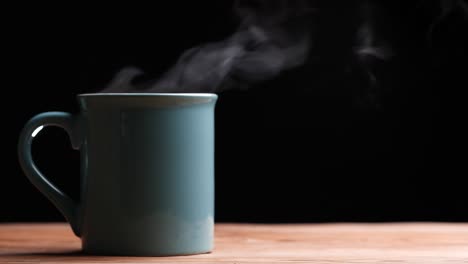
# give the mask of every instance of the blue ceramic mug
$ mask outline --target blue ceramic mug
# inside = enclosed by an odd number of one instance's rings
[[[81,238],[84,252],[91,254],[160,256],[205,253],[213,249],[214,215],[214,109],[217,98],[216,94],[189,94],[115,93],[111,94],[87,94],[77,95],[82,113],[75,115],[63,112],[46,112],[33,117],[25,126],[19,138],[19,161],[27,177],[61,212],[69,222],[75,234]],[[73,148],[81,150],[81,197],[79,201],[74,201],[52,184],[38,169],[32,160],[31,147],[34,136],[45,126],[60,126],[68,132]]]

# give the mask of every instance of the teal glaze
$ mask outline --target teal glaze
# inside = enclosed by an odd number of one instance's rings
[[[214,217],[214,109],[217,98],[215,94],[138,94],[85,94],[77,96],[82,112],[75,116],[61,112],[48,112],[37,115],[28,122],[21,133],[18,150],[20,163],[26,175],[35,186],[52,201],[70,223],[75,234],[81,237],[84,251],[91,254],[160,256],[192,254],[210,252],[213,247]],[[42,126],[55,125],[63,128],[69,133],[73,147],[81,151],[81,201],[74,201],[48,181],[35,166],[31,156],[32,132]]]

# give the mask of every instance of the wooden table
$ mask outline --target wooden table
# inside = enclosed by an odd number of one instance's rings
[[[0,263],[117,263],[227,263],[231,264],[250,263],[422,263],[468,263],[468,224],[424,223],[367,224],[305,224],[283,225],[232,224],[216,224],[216,246],[213,253],[200,255],[176,257],[124,257],[92,256],[80,254],[80,241],[72,233],[68,225],[61,223],[51,224],[0,224]]]

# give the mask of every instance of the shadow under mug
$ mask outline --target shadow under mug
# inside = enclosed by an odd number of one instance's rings
[[[77,96],[82,113],[75,115],[63,112],[47,112],[35,116],[26,124],[20,135],[18,149],[20,164],[29,180],[57,207],[69,222],[74,233],[81,238],[83,251],[90,254],[148,256],[184,255],[210,252],[213,248],[214,218],[214,111],[217,94],[192,94],[114,93],[110,94],[83,94]],[[81,150],[81,180],[80,201],[74,201],[56,187],[38,170],[32,159],[31,146],[34,136],[45,126],[57,126],[66,130],[70,137],[73,148]]]

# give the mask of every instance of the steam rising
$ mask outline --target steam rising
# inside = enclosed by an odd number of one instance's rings
[[[452,14],[457,14],[461,15],[464,19],[468,19],[468,4],[463,0],[446,0],[442,1],[435,2],[438,4],[437,11],[438,14],[430,25],[427,34],[427,38],[430,45],[433,38],[434,32],[439,25]]]
[[[385,61],[394,55],[390,45],[380,37],[378,37],[377,22],[377,17],[380,13],[380,11],[374,3],[370,2],[364,2],[360,7],[360,16],[362,21],[357,29],[355,41],[354,52],[359,62],[360,67],[362,67],[363,71],[366,73],[370,88],[376,88],[378,85],[377,78],[374,72],[375,61]]]
[[[237,2],[235,9],[240,18],[240,25],[237,31],[230,37],[220,42],[204,44],[190,49],[184,52],[173,67],[158,80],[149,82],[138,86],[132,85],[132,80],[143,73],[140,69],[132,67],[122,69],[102,92],[218,92],[236,87],[245,87],[252,83],[272,78],[283,71],[303,64],[307,58],[310,45],[310,41],[308,17],[310,10],[305,1],[284,1],[257,1],[255,6],[246,6]]]
[[[270,79],[289,69],[300,66],[307,60],[311,42],[310,32],[312,9],[305,0],[254,0],[250,1],[237,1],[234,8],[240,22],[237,31],[223,41],[204,44],[186,50],[169,70],[158,79],[138,84],[133,83],[135,78],[145,73],[141,70],[132,66],[122,69],[101,92],[219,92],[224,90],[245,88],[254,83]],[[358,17],[352,50],[353,67],[363,73],[368,83],[368,87],[375,91],[379,85],[377,75],[377,66],[391,58],[397,53],[390,44],[389,39],[384,35],[390,31],[382,26],[388,25],[388,12],[383,5],[371,0],[367,0],[358,3],[357,13]],[[468,19],[468,4],[463,0],[441,0],[433,2],[423,0],[416,11],[422,12],[426,9],[435,8],[433,18],[427,29],[427,43],[431,45],[434,34],[452,16]]]

